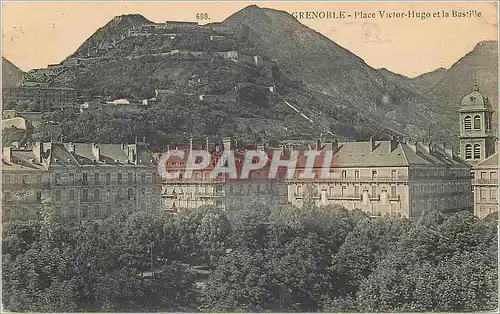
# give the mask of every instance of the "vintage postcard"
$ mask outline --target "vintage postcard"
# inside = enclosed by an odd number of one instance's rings
[[[367,2],[254,2],[250,1],[134,2],[123,1],[45,2],[2,1],[2,161],[1,165],[2,269],[2,312],[498,312],[498,1],[488,2]]]

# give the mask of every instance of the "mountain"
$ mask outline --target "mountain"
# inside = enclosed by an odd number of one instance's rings
[[[261,137],[315,137],[322,133],[333,133],[341,139],[366,139],[372,134],[383,138],[393,134],[424,137],[430,128],[434,130],[431,136],[448,141],[455,140],[436,110],[441,108],[418,89],[426,83],[414,83],[411,79],[404,84],[369,66],[359,57],[317,32],[302,24],[286,12],[252,6],[244,8],[224,21],[203,26],[162,24],[156,24],[139,15],[127,15],[116,17],[86,40],[69,58],[83,58],[78,66],[46,71],[41,76],[35,71],[25,74],[27,78],[44,80],[55,85],[73,86],[79,89],[82,97],[89,99],[97,95],[140,99],[155,96],[155,89],[167,90],[176,97],[158,98],[155,110],[161,108],[163,114],[173,117],[182,116],[179,121],[158,123],[162,133],[168,134],[221,135],[243,135],[249,132]]]
[[[23,74],[23,71],[21,70],[11,62],[9,60],[2,56],[2,86],[3,88],[10,87],[18,85],[20,81]]]
[[[478,43],[473,50],[460,59],[448,70],[444,73],[442,78],[434,85],[426,91],[427,95],[436,100],[438,104],[445,106],[452,106],[454,110],[458,110],[462,98],[473,89],[476,83],[480,90],[485,96],[489,97],[493,107],[498,108],[498,41],[484,41]]]
[[[399,85],[388,79],[378,71],[370,67],[360,58],[348,50],[338,45],[330,39],[300,23],[287,12],[253,6],[249,6],[226,19],[221,25],[222,30],[238,34],[242,40],[250,40],[258,47],[260,52],[276,60],[287,75],[299,80],[316,92],[329,96],[330,105],[338,110],[347,107],[361,111],[366,119],[374,119],[387,128],[410,135],[414,135],[419,131],[426,130],[430,127],[435,128],[439,119],[432,111],[433,104],[429,100],[410,89]]]
[[[415,87],[425,94],[430,89],[438,83],[445,75],[447,71],[447,69],[441,67],[433,71],[422,74],[414,78],[410,79],[412,83],[413,83]]]

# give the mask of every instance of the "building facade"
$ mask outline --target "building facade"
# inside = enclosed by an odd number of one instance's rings
[[[494,131],[492,129],[492,117],[493,111],[489,99],[481,94],[476,86],[473,91],[464,97],[461,102],[461,106],[459,110],[460,122],[460,156],[472,165],[476,164],[494,154],[496,138]]]
[[[189,146],[184,148],[175,147],[175,150],[184,150],[184,158],[176,157],[169,157],[166,161],[166,168],[170,171],[185,171],[189,152],[195,149],[202,149],[210,153],[211,159],[209,166],[200,170],[194,170],[191,178],[183,178],[182,173],[178,179],[163,180],[162,189],[163,209],[170,211],[174,211],[197,208],[203,205],[211,205],[228,210],[242,208],[240,207],[250,203],[275,204],[286,204],[286,185],[282,182],[277,182],[273,180],[267,180],[267,167],[251,172],[249,179],[236,180],[223,175],[211,179],[210,174],[225,151],[234,150],[236,165],[239,170],[247,148],[243,149],[236,146],[235,142],[226,137],[221,145],[209,144],[207,139],[206,146],[193,146],[191,141]],[[275,150],[270,148],[260,145],[252,148],[262,150],[270,154]],[[166,154],[170,150],[168,146]]]
[[[57,142],[37,142],[30,148],[20,148],[4,147],[2,175],[3,183],[3,219],[36,219],[42,210],[51,212],[64,223],[75,224],[87,220],[102,220],[117,211],[133,212],[138,211],[155,212],[160,209],[160,181],[157,175],[157,164],[144,143],[128,144],[65,143]]]
[[[472,184],[474,195],[474,213],[478,218],[483,218],[494,213],[497,213],[499,204],[498,199],[498,153],[496,153],[475,165],[472,170],[473,175]]]
[[[333,154],[330,177],[315,180],[298,178],[288,181],[288,202],[299,207],[308,201],[320,206],[338,204],[348,209],[360,209],[372,216],[390,216],[419,217],[424,211],[435,210],[446,212],[472,209],[472,201],[470,175],[470,166],[450,150],[443,149],[437,145],[429,144],[399,142],[394,140],[386,141],[376,141],[372,139],[367,142],[328,143],[322,146],[320,150],[332,150]],[[318,172],[323,163],[319,161],[310,171]],[[305,163],[298,160],[298,167],[306,171]]]
[[[481,94],[476,85],[473,91],[464,97],[461,102],[461,106],[459,111],[460,123],[460,143],[461,155],[466,161],[472,165],[472,184],[474,203],[474,214],[479,217],[483,218],[498,211],[498,155],[496,151],[497,139],[496,134],[492,127],[492,119],[493,111],[489,99]]]

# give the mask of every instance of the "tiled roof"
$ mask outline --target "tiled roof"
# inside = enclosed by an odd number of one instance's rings
[[[66,167],[75,167],[89,165],[102,165],[104,164],[126,166],[156,166],[156,161],[151,153],[144,144],[106,144],[84,143],[67,143],[47,142],[41,144],[41,157],[43,162],[39,165],[33,162],[37,160],[33,149],[19,149],[11,148],[11,162],[6,162],[4,157],[4,168],[13,169],[30,169],[47,168],[47,166]],[[96,155],[92,152],[94,146]],[[97,159],[97,150],[99,155]]]

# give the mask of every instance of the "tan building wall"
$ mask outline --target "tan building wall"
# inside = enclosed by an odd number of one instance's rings
[[[38,160],[36,152],[39,148],[39,154],[43,155],[44,145],[39,145],[32,150],[4,148],[4,166],[2,170],[3,188],[3,221],[14,219],[37,219],[42,210],[51,212],[63,222],[75,224],[85,220],[101,220],[109,216],[114,212],[123,210],[130,212],[136,211],[155,212],[161,209],[161,186],[156,165],[140,161],[136,164],[129,162],[107,164],[96,161],[92,164],[79,165],[70,158],[62,161],[62,151],[58,155],[61,160],[52,156],[45,156]],[[50,146],[55,150],[64,148],[64,144],[59,144],[58,147]],[[69,156],[76,156],[64,151]],[[115,146],[120,148],[120,143]],[[145,159],[145,154],[140,156]]]
[[[498,212],[499,201],[498,200],[498,154],[494,154],[494,155],[473,167],[473,174],[472,185],[474,197],[474,214],[480,218],[483,218],[493,213]]]

